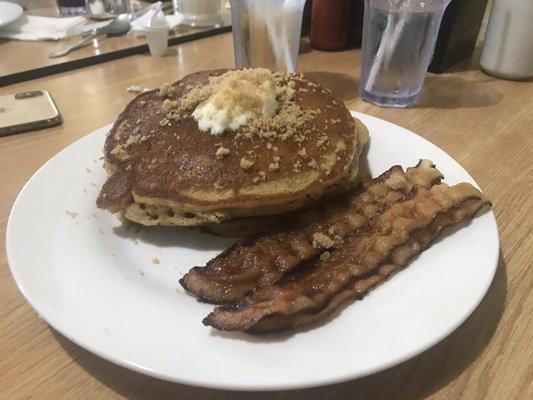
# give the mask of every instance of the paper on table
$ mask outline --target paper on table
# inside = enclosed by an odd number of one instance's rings
[[[83,25],[86,21],[84,17],[80,16],[61,18],[44,17],[36,16],[26,15],[0,29],[0,37],[3,38],[26,41],[53,40],[59,40],[76,34],[80,32]]]

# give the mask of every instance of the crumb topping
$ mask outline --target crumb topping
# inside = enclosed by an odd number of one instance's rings
[[[222,159],[226,157],[230,154],[230,150],[227,148],[221,146],[216,150],[215,154],[218,159]]]
[[[298,173],[304,168],[320,169],[323,164],[320,157],[332,143],[324,132],[341,122],[340,118],[325,119],[314,123],[313,119],[323,112],[319,109],[302,109],[304,103],[308,108],[310,103],[299,100],[308,98],[301,93],[312,92],[321,93],[321,86],[305,79],[302,74],[291,74],[256,68],[255,69],[231,70],[217,76],[208,77],[202,84],[187,84],[183,82],[162,85],[157,92],[159,109],[151,110],[157,118],[153,123],[163,127],[175,125],[175,121],[187,119],[186,124],[194,123],[194,110],[212,99],[217,106],[250,111],[253,116],[235,130],[227,129],[221,135],[231,135],[233,143],[225,148],[220,141],[209,150],[219,161],[233,156],[241,168],[249,173],[249,178],[255,183],[265,180],[269,172],[277,176],[281,168]],[[135,125],[146,121],[139,118],[128,123],[128,135],[110,152],[123,162],[131,158],[127,151],[129,146],[140,144],[154,136],[158,130],[148,128],[144,129]],[[255,98],[242,93],[239,81],[244,77],[254,87],[267,86],[273,88],[277,105],[274,115],[263,115],[262,104]],[[333,233],[313,235],[313,245],[333,247],[342,245]],[[291,156],[282,163],[275,142],[291,141]],[[263,161],[258,149],[267,147],[267,159]],[[316,145],[320,149],[317,153],[314,145],[306,141],[311,133]],[[212,97],[219,90],[224,96]],[[126,169],[131,170],[133,164],[128,162]],[[256,139],[250,144],[244,143],[249,139]],[[339,104],[335,100],[331,104]],[[138,132],[142,129],[143,135]]]
[[[174,100],[174,101],[167,99],[166,98],[163,102],[163,107],[167,110],[171,110],[177,106],[178,104],[178,102]]]
[[[274,163],[270,163],[268,167],[269,171],[274,171],[279,169],[280,167],[278,162],[272,162]]]
[[[328,143],[328,139],[326,135],[321,135],[323,136],[320,136],[317,142],[317,146],[320,147],[321,147],[327,144]]]
[[[297,142],[305,141],[305,129],[301,129],[306,123],[317,116],[320,111],[314,110],[303,110],[298,103],[295,94],[296,81],[298,77],[287,73],[275,72],[260,68],[228,71],[218,76],[213,76],[209,78],[207,83],[200,86],[186,87],[187,92],[178,100],[173,101],[167,98],[174,93],[174,88],[170,85],[165,85],[159,89],[159,97],[166,97],[163,103],[163,109],[168,113],[160,122],[161,126],[167,125],[169,120],[180,120],[191,116],[197,107],[205,104],[208,100],[221,107],[229,108],[234,107],[237,111],[248,110],[254,118],[249,118],[233,132],[236,139],[250,139],[254,138],[286,140],[292,138]],[[241,94],[238,98],[233,94],[238,88],[238,83],[244,79],[251,84],[260,87],[268,81],[267,85],[271,84],[277,101],[279,105],[274,115],[261,113],[259,109],[261,105],[255,97]],[[229,95],[212,98],[213,94],[219,91]]]
[[[240,167],[245,170],[249,170],[254,164],[254,162],[245,158],[246,157],[242,157],[240,161]]]
[[[342,236],[338,235],[335,235],[333,238],[333,247],[337,249],[341,248],[344,244],[344,240],[343,240]]]
[[[131,93],[140,93],[142,90],[140,86],[136,85],[130,85],[126,87],[126,90]]]
[[[333,239],[329,236],[321,232],[317,232],[312,235],[312,243],[313,247],[318,248],[324,248],[328,249],[334,247],[334,239]]]
[[[321,254],[320,259],[320,261],[324,262],[328,262],[331,258],[331,253],[329,251],[325,251],[325,252]]]
[[[167,97],[175,93],[175,91],[174,87],[170,84],[167,83],[160,87],[160,88],[158,93],[159,97]]]
[[[69,217],[73,219],[75,218],[79,215],[78,213],[73,211],[65,210],[65,212]]]

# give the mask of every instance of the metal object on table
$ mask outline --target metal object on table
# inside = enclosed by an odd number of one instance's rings
[[[146,7],[140,10],[139,10],[132,14],[127,13],[119,15],[112,21],[109,24],[102,27],[86,31],[81,33],[81,36],[85,37],[91,35],[97,35],[102,33],[106,33],[111,36],[116,36],[123,33],[121,29],[122,24],[129,23],[143,15],[149,11],[151,7]],[[114,33],[115,27],[119,32],[118,34]]]
[[[106,26],[89,31],[86,35],[82,35],[82,38],[68,45],[58,49],[49,54],[49,58],[55,58],[63,56],[69,53],[73,50],[83,47],[99,36],[105,34],[109,36],[116,36],[127,33],[130,28],[130,23],[134,18],[132,14],[121,14],[107,25]]]
[[[81,37],[94,36],[102,34],[107,34],[111,36],[117,36],[121,34],[126,33],[130,28],[130,24],[134,17],[132,14],[121,14],[109,23],[109,24],[102,27],[86,31],[81,33]]]
[[[96,35],[92,35],[83,38],[74,42],[66,46],[64,46],[56,50],[55,50],[49,54],[49,58],[55,58],[60,57],[66,55],[72,51],[72,50],[83,47],[88,44],[95,38],[96,38]]]
[[[130,0],[86,0],[86,6],[87,16],[93,19],[101,20],[110,19],[122,14],[131,13],[131,4]]]

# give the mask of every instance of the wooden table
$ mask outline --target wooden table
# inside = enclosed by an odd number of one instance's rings
[[[326,387],[290,392],[260,394],[227,392],[188,387],[147,377],[116,366],[89,353],[58,334],[36,315],[19,292],[10,274],[2,247],[0,275],[0,399],[51,399],[66,398],[108,399],[121,398],[144,399],[355,399],[533,399],[533,327],[531,317],[533,313],[533,274],[529,270],[533,256],[532,213],[533,83],[504,81],[487,76],[474,68],[475,63],[464,63],[453,73],[429,76],[422,102],[413,109],[383,109],[364,103],[357,96],[360,51],[330,53],[303,50],[300,59],[300,69],[329,87],[353,109],[392,121],[420,134],[448,152],[469,171],[493,201],[501,237],[501,256],[496,276],[485,298],[470,318],[450,336],[423,354],[398,366],[366,378]],[[161,59],[139,55],[15,85],[0,89],[0,95],[23,90],[47,89],[51,92],[64,117],[64,124],[60,127],[8,137],[0,138],[0,227],[4,230],[10,208],[22,185],[44,162],[70,143],[95,129],[113,121],[133,95],[126,91],[126,86],[155,87],[198,70],[233,66],[231,35],[221,35],[177,46],[175,56]]]
[[[148,53],[147,41],[145,37],[137,37],[133,35],[123,35],[114,37],[99,36],[86,46],[75,50],[64,56],[56,58],[48,58],[51,52],[72,42],[79,40],[79,36],[57,41],[23,41],[0,39],[0,86],[7,85],[74,69],[137,54]],[[169,44],[177,44],[213,35],[231,30],[231,20],[228,8],[223,8],[221,14],[223,26],[216,28],[194,28],[183,25],[179,25],[169,31]],[[49,17],[60,17],[56,4],[56,0],[31,0],[25,13],[29,15]],[[139,1],[139,8],[150,6],[148,2]],[[87,23],[100,22],[93,20],[88,20]],[[166,1],[166,6],[170,7],[170,1]]]

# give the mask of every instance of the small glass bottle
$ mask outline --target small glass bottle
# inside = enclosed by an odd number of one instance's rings
[[[364,16],[364,0],[351,0],[350,16],[349,20],[348,43],[348,47],[360,47],[362,43],[363,24]]]

